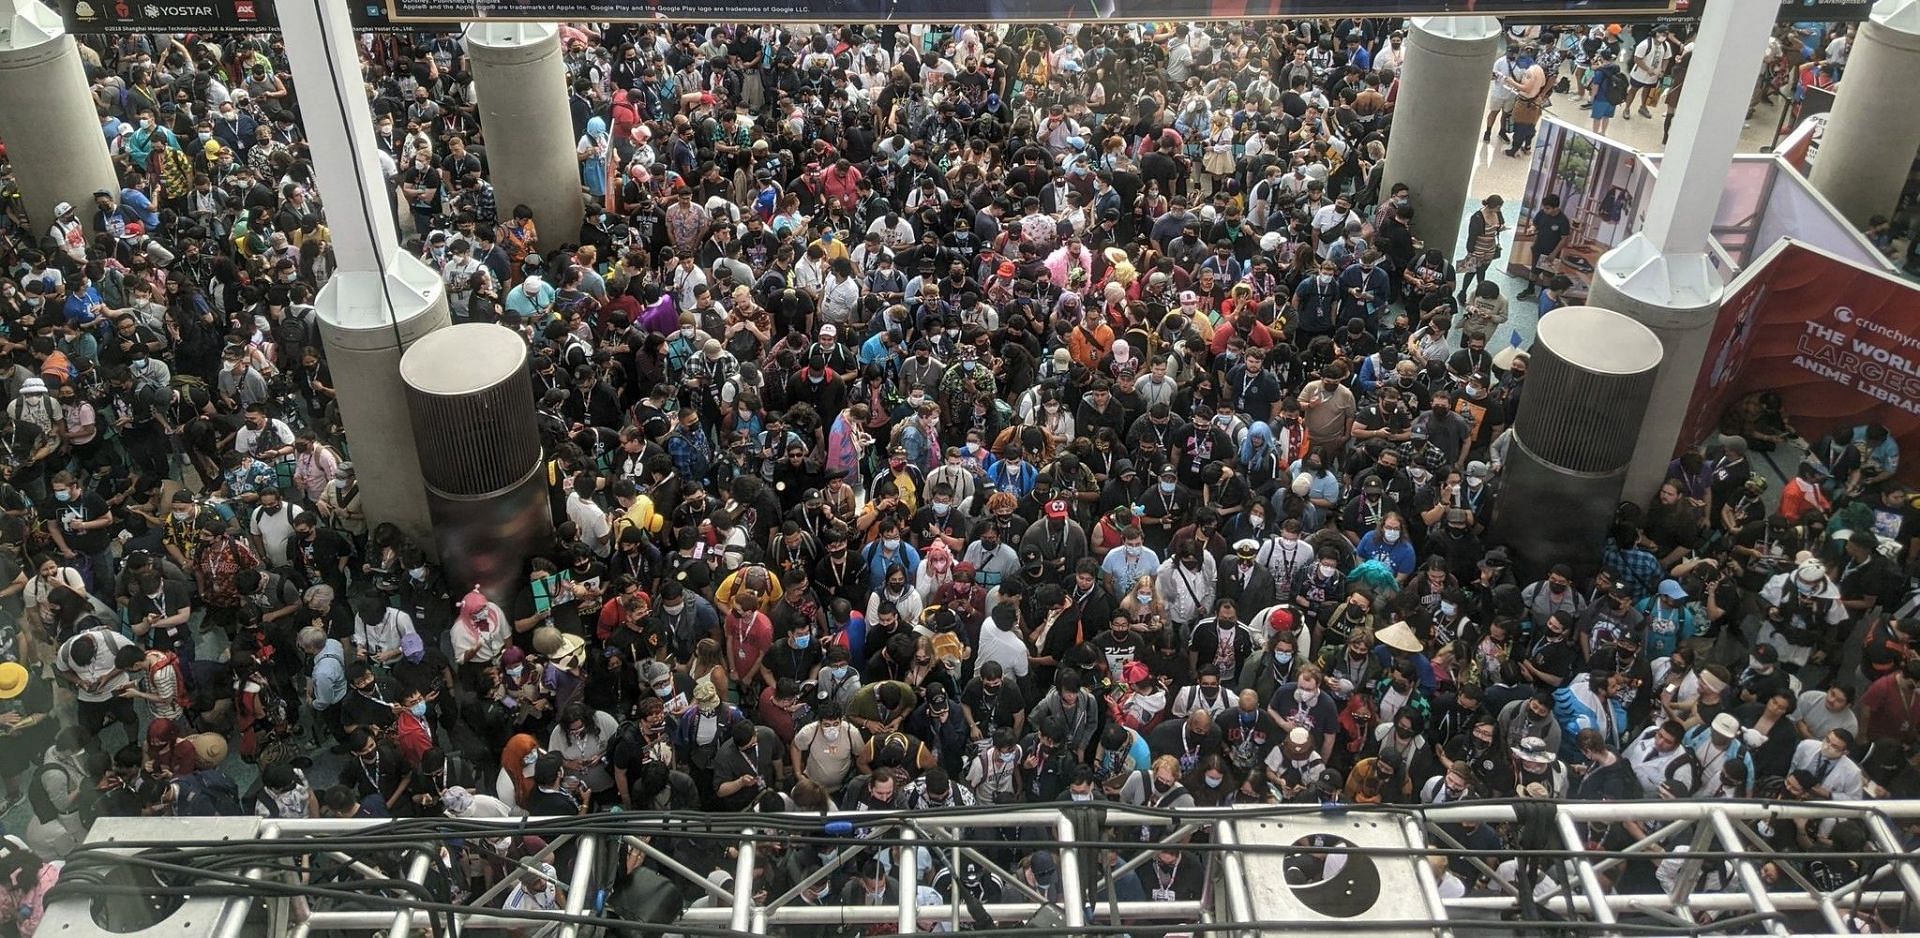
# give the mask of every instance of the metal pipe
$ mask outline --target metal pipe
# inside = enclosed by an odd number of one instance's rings
[[[564,845],[573,839],[573,835],[562,835],[547,842],[543,848],[530,858],[505,858],[514,866],[501,879],[490,886],[480,895],[470,900],[469,904],[477,906],[487,906],[497,897],[506,892],[528,873],[540,873],[536,865],[547,861]]]
[[[693,870],[681,862],[636,836],[627,835],[622,838],[624,843],[640,851],[648,857],[690,882],[700,886],[711,896],[717,900],[731,904],[732,900],[732,892],[716,885],[709,879]]]
[[[1430,863],[1415,860],[1414,866],[1425,904],[1430,910],[1443,911],[1445,907],[1439,891],[1439,881]],[[1405,835],[1409,843],[1421,843],[1420,821],[1410,817],[1403,820]],[[1230,889],[1236,884],[1245,893],[1244,875],[1238,875],[1229,880]],[[1235,912],[1236,918],[1243,921],[1257,920],[1249,908],[1245,913]],[[1238,850],[1225,855],[1231,860],[1238,862],[1241,858]],[[1233,825],[1220,825],[1216,830],[1216,837],[1219,831],[1227,829]]]
[[[737,931],[745,931],[751,923],[752,899],[753,892],[751,882],[755,858],[756,842],[750,839],[754,831],[749,828],[742,831],[742,839],[738,848],[738,855],[732,887],[733,899],[728,919],[729,927]]]
[[[1600,897],[1605,895],[1594,866],[1588,859],[1576,858],[1574,863],[1583,887],[1591,897]],[[1561,834],[1569,847],[1584,843],[1573,819],[1566,812],[1555,814]],[[1616,920],[1610,905],[1598,905],[1593,910],[1593,918],[1604,924],[1614,924]]]
[[[909,935],[917,933],[919,872],[917,844],[918,834],[911,826],[900,830],[900,838],[905,842],[899,847],[896,869],[899,879],[899,901],[897,919],[898,934]]]
[[[564,909],[569,915],[581,915],[587,906],[587,897],[592,892],[591,885],[597,854],[597,839],[595,835],[587,834],[580,837],[576,843],[575,860],[571,874],[567,898]],[[569,923],[563,925],[559,933],[559,938],[576,938],[579,926]]]
[[[409,882],[423,885],[433,860],[433,854],[422,849],[409,865],[406,877]],[[412,910],[403,909],[392,914],[390,918],[391,924],[387,938],[408,938],[408,934],[411,929],[413,917]]]
[[[771,926],[897,924],[896,908],[886,906],[828,906],[795,905],[768,911],[767,924]],[[1204,912],[1204,902],[1127,902],[1118,904],[1120,913],[1126,920],[1193,922]],[[1028,918],[1045,906],[1039,903],[994,903],[984,906],[988,915],[1001,922]],[[727,909],[715,908],[688,909],[679,922],[686,925],[725,925]],[[919,913],[930,919],[948,918],[953,912],[952,905],[942,904],[918,906]]]
[[[1886,816],[1894,812],[1870,814],[1866,820],[1868,828],[1882,849],[1892,853],[1907,853],[1896,833],[1886,820]],[[1909,863],[1898,863],[1893,867],[1911,901],[1920,904],[1920,873]],[[1879,806],[1906,805],[1910,802],[1879,802]]]
[[[1224,860],[1223,881],[1229,916],[1236,921],[1254,921],[1255,916],[1247,886],[1243,852],[1237,849],[1228,849],[1223,855]],[[1239,846],[1235,826],[1231,824],[1216,825],[1214,839],[1224,847],[1235,848]]]
[[[1734,860],[1734,868],[1755,912],[1775,917],[1769,919],[1766,926],[1770,933],[1783,938],[1788,934],[1785,924],[1777,918],[1777,909],[1773,904],[1765,882],[1751,862],[1744,858]],[[1734,851],[1746,849],[1739,834],[1725,814],[1713,809],[1708,817],[1725,850]]]
[[[1752,900],[1745,892],[1726,893],[1696,893],[1682,900],[1676,900],[1658,893],[1632,893],[1607,896],[1605,904],[1617,912],[1678,910],[1686,907],[1696,912],[1754,911]],[[1450,912],[1464,911],[1491,912],[1518,911],[1518,900],[1507,896],[1469,896],[1445,900],[1445,908]],[[1792,912],[1817,910],[1819,905],[1817,897],[1796,893],[1770,893],[1769,897],[1778,911]],[[1898,905],[1906,901],[1905,893],[1895,890],[1861,893],[1860,906],[1869,908]],[[1575,895],[1570,900],[1575,913],[1586,914],[1594,907],[1588,896]]]
[[[1075,842],[1077,834],[1071,817],[1063,813],[1058,818],[1056,824],[1057,835],[1062,845],[1058,866],[1061,886],[1065,903],[1064,914],[1066,927],[1077,928],[1085,926],[1086,898],[1083,894],[1083,887],[1077,851],[1068,845]]]
[[[241,938],[254,902],[229,902],[215,932],[215,938]],[[277,840],[280,835],[277,825],[268,822],[260,829],[258,839],[264,841]],[[242,874],[247,880],[258,881],[266,875],[266,868],[263,864],[249,868]],[[286,900],[267,899],[269,903]]]

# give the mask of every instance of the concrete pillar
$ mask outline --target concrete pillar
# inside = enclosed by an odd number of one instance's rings
[[[1486,15],[1413,18],[1405,44],[1406,54],[1390,135],[1382,188],[1403,182],[1410,186],[1416,235],[1427,245],[1453,255],[1463,219],[1486,106],[1491,70],[1501,49],[1502,27],[1497,19]]]
[[[59,14],[38,0],[10,0],[0,4],[0,15],[8,18],[5,32],[0,34],[0,141],[4,141],[35,239],[44,236],[56,217],[52,207],[64,200],[90,217],[94,192],[103,189],[119,193],[119,186],[75,41],[65,33]]]
[[[1745,110],[1725,105],[1749,96],[1763,59],[1774,20],[1738,3],[1713,3],[1703,12],[1684,93],[1673,121],[1671,138],[1648,200],[1641,230],[1599,258],[1589,293],[1589,304],[1618,312],[1646,326],[1659,338],[1664,351],[1621,497],[1645,505],[1653,497],[1677,446],[1690,442],[1678,440],[1726,286],[1709,257],[1711,229],[1741,130]]]
[[[1920,114],[1912,106],[1916,88],[1920,88],[1920,0],[1880,0],[1860,27],[1821,140],[1810,181],[1855,226],[1864,227],[1871,215],[1892,213],[1909,173],[1912,158],[1920,151]]]
[[[557,25],[542,23],[485,22],[468,26],[466,37],[489,167],[502,220],[507,219],[517,203],[529,206],[542,238],[536,249],[547,253],[563,243],[577,241],[583,215],[583,195],[568,102],[567,80]]]
[[[419,452],[440,560],[456,593],[474,584],[497,602],[508,603],[522,586],[527,556],[551,542],[553,527],[525,341],[515,332],[494,324],[466,323],[439,330],[410,347],[400,366]]]
[[[295,84],[310,91],[301,97],[301,111],[313,155],[317,187],[322,198],[339,268],[315,298],[320,327],[369,521],[393,522],[423,547],[431,548],[431,522],[399,365],[403,351],[413,342],[451,323],[444,285],[438,274],[417,258],[401,252],[371,133],[372,117],[362,88],[362,76],[346,4],[335,3],[290,4],[279,13]],[[329,89],[348,89],[341,95],[325,93]]]
[[[1662,362],[1662,341],[1640,321],[1595,307],[1569,307],[1541,320],[1529,356],[1526,402],[1516,419],[1492,530],[1493,539],[1510,546],[1529,579],[1557,562],[1592,562],[1598,555],[1636,450],[1638,424],[1654,392],[1655,370]],[[1527,506],[1553,506],[1551,511],[1528,510]]]

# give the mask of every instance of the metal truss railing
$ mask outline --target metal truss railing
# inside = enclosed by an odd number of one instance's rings
[[[95,826],[48,906],[41,934],[125,934],[292,937],[344,930],[398,937],[455,930],[550,925],[560,938],[632,933],[767,935],[789,926],[890,924],[906,935],[936,926],[1056,935],[1123,932],[1130,926],[1252,938],[1285,926],[1329,934],[1363,929],[1380,935],[1478,933],[1546,920],[1566,930],[1626,934],[1849,934],[1863,916],[1877,913],[1885,931],[1920,931],[1920,870],[1902,845],[1902,827],[1920,823],[1920,801],[1809,803],[1682,801],[1560,803],[1487,801],[1428,807],[1273,807],[1169,812],[1064,803],[907,814],[766,815],[618,814],[572,818],[435,821],[204,819],[105,819]],[[603,846],[631,848],[658,873],[705,895],[675,922],[639,924],[609,922],[601,905],[615,876]],[[428,886],[449,864],[448,841],[535,838],[545,844],[501,862],[505,870],[485,891],[456,901]],[[1205,864],[1205,891],[1197,901],[1117,901],[1116,878],[1151,862],[1161,844]],[[823,905],[798,901],[806,891],[876,857],[887,865],[900,897],[891,905]],[[571,853],[564,903],[554,913],[500,909],[499,900],[552,857]],[[825,862],[776,896],[755,887],[755,867],[770,843],[813,845]],[[1817,831],[1850,820],[1865,829],[1865,845],[1848,852],[1823,846],[1776,856],[1766,831],[1804,822]],[[1003,883],[1007,894],[986,905],[962,895],[958,875],[939,903],[922,901],[931,867],[972,865]],[[719,883],[653,842],[665,838],[715,841],[732,847],[732,880]],[[1058,884],[1049,895],[1002,862],[1011,847],[1057,851]],[[1485,855],[1467,848],[1449,831],[1474,823],[1508,826],[1527,847]],[[1486,889],[1444,899],[1431,857],[1461,860],[1485,876]],[[1323,906],[1292,865],[1308,856],[1340,870],[1335,907]],[[1638,824],[1646,833],[1620,850],[1592,850],[1593,827]],[[1619,888],[1629,864],[1665,863],[1660,892]],[[1799,867],[1815,857],[1857,872],[1843,882],[1814,883]],[[169,889],[184,899],[143,928],[138,915]],[[336,889],[310,875],[321,864],[357,880],[352,890]],[[1501,861],[1516,861],[1540,876],[1516,879]]]

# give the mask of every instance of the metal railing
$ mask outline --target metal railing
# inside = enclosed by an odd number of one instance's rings
[[[189,896],[148,930],[118,928],[120,934],[292,935],[350,929],[403,938],[456,918],[461,928],[524,928],[546,924],[561,938],[613,933],[759,934],[789,926],[890,924],[904,934],[945,926],[1064,935],[1123,931],[1129,926],[1230,936],[1267,934],[1282,924],[1321,931],[1443,935],[1545,920],[1572,930],[1616,933],[1848,934],[1868,914],[1892,929],[1920,930],[1920,868],[1903,847],[1902,828],[1920,824],[1920,801],[1785,803],[1709,801],[1579,802],[1472,801],[1431,807],[1264,807],[1163,811],[1063,803],[918,813],[803,815],[604,814],[575,818],[442,820],[224,820],[219,840],[197,840],[199,820],[104,819],[69,861],[66,876],[48,906],[41,934],[97,933],[99,905],[110,896]],[[623,849],[700,900],[673,922],[636,925],[611,920],[604,899],[623,870],[607,868]],[[1165,848],[1204,862],[1206,888],[1198,899],[1121,901],[1113,884]],[[531,839],[545,844],[499,861],[505,870],[478,895],[448,891],[449,840]],[[1369,868],[1378,893],[1363,910],[1327,913],[1307,902],[1295,865],[1305,858],[1346,872]],[[844,905],[801,901],[810,890],[874,859],[883,864],[899,895],[891,905]],[[499,909],[499,898],[567,852],[565,899],[554,912]],[[823,860],[776,896],[754,880],[764,852],[811,846]],[[1816,833],[1852,821],[1868,846],[1848,852],[1824,844],[1777,855],[1771,843],[1803,822]],[[988,903],[964,894],[959,874],[933,903],[920,890],[931,874],[969,866],[1004,885],[1005,894]],[[732,880],[718,883],[655,840],[729,846]],[[1036,889],[1007,859],[1013,848],[1056,852],[1058,883]],[[1452,832],[1464,824],[1508,825],[1515,846],[1491,856],[1466,848]],[[1485,887],[1444,899],[1434,857],[1466,866]],[[1647,830],[1621,849],[1594,849],[1599,830],[1628,822]],[[1621,888],[1631,864],[1659,865],[1660,891]],[[1853,875],[1816,885],[1800,868],[1816,858]],[[323,866],[360,879],[344,893],[314,872]],[[125,882],[114,877],[143,871],[155,878]]]

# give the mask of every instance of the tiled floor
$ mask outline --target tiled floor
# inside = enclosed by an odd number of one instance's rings
[[[1524,190],[1530,163],[1529,156],[1506,157],[1503,152],[1505,144],[1497,137],[1478,148],[1470,193],[1469,210],[1490,194],[1502,194],[1509,226],[1517,221],[1520,193]],[[1616,116],[1609,125],[1606,136],[1641,152],[1658,154],[1664,150],[1661,140],[1664,113],[1656,108],[1652,120],[1636,116],[1629,120]],[[1763,152],[1773,143],[1780,114],[1779,104],[1763,106],[1742,130],[1739,152]],[[1531,342],[1537,311],[1531,300],[1510,302],[1509,321],[1492,339],[1490,346],[1497,349],[1509,343],[1517,332],[1523,345]],[[1587,111],[1579,109],[1576,95],[1555,95],[1555,104],[1547,114],[1584,130],[1589,126]],[[1497,273],[1494,278],[1509,299],[1525,286],[1520,280]],[[1464,255],[1465,225],[1461,233],[1462,240],[1453,257]]]

